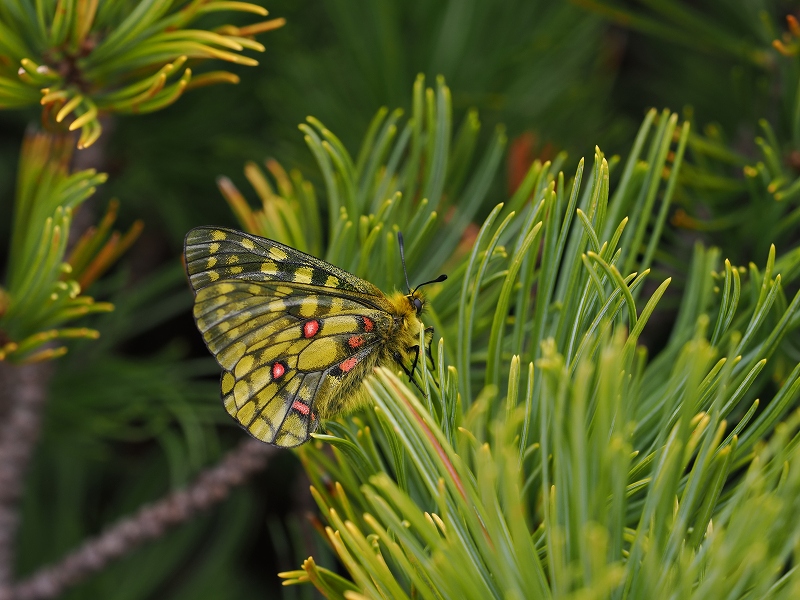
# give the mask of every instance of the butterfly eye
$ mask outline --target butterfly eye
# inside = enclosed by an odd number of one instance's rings
[[[413,300],[413,304],[415,309],[418,314],[422,311],[423,304],[420,298],[415,297]]]

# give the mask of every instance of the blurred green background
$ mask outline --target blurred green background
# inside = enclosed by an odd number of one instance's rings
[[[505,123],[510,143],[506,166],[494,183],[491,199],[506,198],[514,181],[514,164],[568,151],[568,172],[598,144],[607,155],[626,152],[648,107],[685,111],[700,132],[709,131],[747,159],[756,155],[757,119],[767,117],[782,136],[794,107],[760,9],[777,28],[796,3],[699,0],[695,2],[584,2],[497,0],[333,0],[326,2],[276,0],[262,3],[273,17],[286,17],[286,27],[258,37],[267,48],[256,68],[232,66],[242,83],[192,91],[166,110],[133,118],[114,118],[102,140],[104,169],[111,177],[86,207],[100,215],[111,197],[121,200],[121,229],[141,217],[146,231],[118,267],[93,290],[95,297],[114,301],[118,310],[95,320],[102,340],[73,345],[69,355],[58,362],[42,437],[26,490],[17,572],[22,576],[60,557],[108,523],[187,481],[244,435],[225,414],[218,399],[218,368],[204,348],[190,316],[191,299],[179,259],[183,236],[193,226],[204,224],[237,225],[215,184],[216,176],[227,175],[254,201],[242,171],[245,161],[274,157],[288,169],[296,167],[321,190],[319,172],[297,126],[310,114],[321,120],[354,155],[371,119],[380,106],[408,108],[415,75],[424,73],[429,84],[441,73],[452,91],[455,123],[473,107],[478,109],[486,142],[496,123]],[[307,555],[325,556],[305,517],[313,508],[298,464],[291,452],[280,452],[266,470],[217,509],[136,552],[68,593],[67,598],[234,598],[313,597],[312,589],[281,589],[276,572],[296,568]],[[0,113],[0,196],[10,212],[20,143],[26,126],[38,116],[35,110]],[[748,241],[730,229],[706,235],[738,260],[763,259],[754,232]],[[662,30],[605,18],[625,10],[661,24]],[[676,6],[688,12],[671,19],[651,7]],[[712,25],[706,37],[691,28],[692,19]],[[691,235],[677,239],[678,250],[691,246]],[[10,220],[2,219],[0,234],[7,241]]]

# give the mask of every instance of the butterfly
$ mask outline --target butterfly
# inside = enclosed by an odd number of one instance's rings
[[[398,291],[388,296],[372,284],[333,265],[275,241],[226,228],[198,226],[186,235],[184,246],[186,270],[195,295],[194,318],[205,343],[222,368],[221,387],[224,408],[252,437],[276,446],[293,447],[306,442],[322,421],[350,412],[368,402],[362,382],[375,366],[399,364],[411,380],[420,355],[419,338],[424,325],[420,318],[426,301],[418,290],[421,286],[446,280],[446,275],[411,289],[406,273],[407,294]],[[405,269],[402,236],[398,233],[404,273]],[[428,345],[433,329],[426,328],[424,336]]]

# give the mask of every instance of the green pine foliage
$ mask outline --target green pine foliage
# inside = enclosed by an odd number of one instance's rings
[[[67,350],[66,346],[41,347],[57,339],[88,337],[97,339],[99,332],[95,329],[64,326],[89,314],[111,310],[112,306],[106,302],[97,302],[82,292],[126,250],[138,235],[141,224],[135,225],[125,236],[109,235],[115,217],[113,205],[98,227],[88,231],[67,256],[67,246],[73,212],[95,192],[97,186],[106,180],[106,175],[97,173],[93,168],[70,174],[69,165],[72,154],[72,140],[31,133],[22,148],[14,215],[13,232],[9,250],[9,266],[6,289],[0,288],[0,325],[6,337],[0,350],[0,360],[31,361],[47,360],[63,355]]]
[[[216,0],[193,0],[189,2],[156,2],[145,0],[114,2],[94,0],[16,0],[0,6],[0,54],[4,57],[0,80],[0,108],[17,108],[38,103],[44,107],[45,119],[60,123],[72,115],[69,131],[81,130],[78,148],[90,147],[101,135],[100,113],[146,113],[162,109],[177,100],[186,89],[220,82],[237,83],[239,77],[226,71],[208,72],[193,77],[191,68],[183,68],[188,60],[218,59],[249,66],[259,64],[255,59],[239,54],[244,50],[264,52],[264,46],[252,39],[252,35],[283,25],[282,20],[240,27],[224,26],[212,31],[188,27],[207,13],[239,11],[265,16],[266,9],[254,4]]]
[[[639,303],[677,181],[691,128],[671,114],[650,111],[638,135],[637,152],[628,157],[612,194],[609,188],[609,164],[598,149],[588,185],[583,186],[583,162],[569,183],[548,164],[534,163],[518,195],[491,211],[468,253],[447,265],[452,277],[432,291],[430,320],[441,333],[436,360],[422,366],[418,385],[427,392],[421,400],[394,373],[384,370],[368,385],[376,406],[341,425],[332,424],[300,453],[325,521],[328,542],[353,579],[349,583],[309,558],[301,570],[284,573],[289,583],[311,582],[328,598],[344,598],[347,590],[369,597],[543,597],[578,594],[601,598],[614,593],[641,597],[663,587],[665,598],[678,589],[699,595],[771,589],[792,598],[800,581],[782,572],[800,538],[800,526],[791,524],[797,483],[797,414],[782,426],[772,446],[756,447],[790,411],[800,389],[800,367],[788,374],[779,343],[795,325],[800,296],[789,302],[782,289],[797,266],[796,252],[780,260],[783,284],[772,248],[764,271],[721,264],[719,250],[697,245],[679,314],[666,347],[651,359],[637,342],[671,280],[656,283]],[[348,215],[364,211],[355,185],[348,186],[347,156],[331,169],[336,139],[326,133],[328,153],[316,152],[322,169],[335,170],[342,227],[352,226]],[[779,535],[769,526],[750,530],[745,498],[776,505]],[[748,545],[766,548],[756,559],[730,550],[727,538],[746,533]],[[361,216],[362,247],[381,230]],[[423,199],[403,226],[412,232],[427,204]],[[421,255],[435,257],[446,236],[440,232]],[[434,143],[422,161],[436,178]],[[440,168],[443,181],[461,165],[446,162]],[[354,269],[354,256],[328,256]],[[396,190],[408,181],[400,174],[393,183]],[[448,97],[442,87],[431,99]],[[307,135],[312,150],[320,142]],[[394,174],[386,164],[377,172]]]

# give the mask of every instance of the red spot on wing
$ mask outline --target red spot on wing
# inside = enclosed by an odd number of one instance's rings
[[[354,335],[349,338],[348,343],[349,346],[354,349],[359,347],[364,344],[364,338],[358,335]]]
[[[311,320],[304,323],[303,328],[303,334],[305,338],[310,338],[314,336],[318,332],[320,328],[320,324],[318,320]]]
[[[369,318],[365,316],[361,318],[363,318],[364,329],[367,333],[368,332],[372,331],[374,325],[373,321]]]
[[[310,409],[307,405],[303,403],[296,399],[293,403],[292,408],[296,410],[306,416],[310,413]]]
[[[347,359],[340,364],[340,369],[344,372],[348,372],[354,368],[358,362],[358,360],[355,356]]]
[[[272,378],[276,380],[281,378],[285,373],[286,370],[284,365],[279,362],[275,362],[272,367]]]

